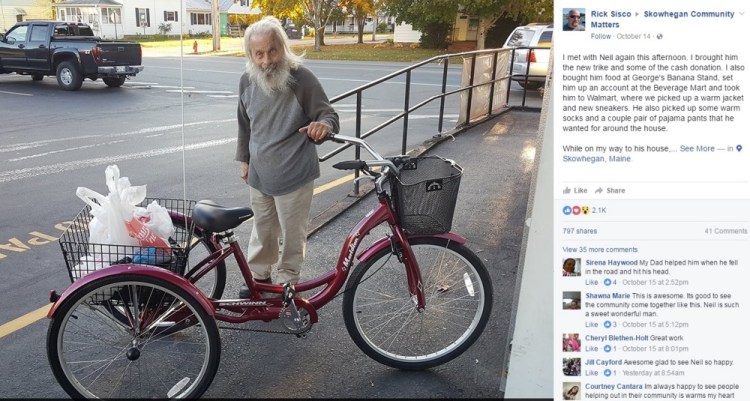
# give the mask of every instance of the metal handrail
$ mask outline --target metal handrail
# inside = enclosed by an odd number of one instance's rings
[[[495,83],[511,79],[513,62],[517,50],[548,49],[543,47],[520,47],[516,48],[489,49],[478,50],[435,56],[389,74],[331,98],[332,104],[356,95],[355,137],[364,139],[378,132],[403,118],[402,142],[401,153],[406,154],[409,117],[411,113],[440,98],[440,109],[438,119],[438,135],[442,134],[445,102],[445,97],[468,90],[467,106],[467,120],[464,124],[469,124],[473,89],[481,86],[490,85],[488,117],[493,116],[492,109],[494,102]],[[362,128],[362,95],[364,91],[401,75],[405,76],[404,99],[404,110],[364,133],[361,132]],[[443,72],[441,93],[432,96],[410,107],[411,77],[412,72],[422,66],[436,62],[443,64]],[[471,57],[471,66],[468,85],[455,90],[446,91],[449,60],[456,57]],[[492,77],[489,81],[474,85],[474,75],[477,56],[493,54],[492,69]],[[496,75],[498,55],[503,52],[512,52],[509,72],[499,78]],[[344,144],[331,151],[319,158],[321,162],[326,161],[353,145]],[[526,109],[526,90],[525,90],[521,107]],[[359,194],[359,183],[355,180],[354,193]],[[359,160],[360,154],[359,147],[355,147],[355,158]],[[527,63],[526,80],[528,80],[529,63]],[[508,98],[510,90],[510,84],[505,97]],[[360,175],[355,171],[355,177]]]

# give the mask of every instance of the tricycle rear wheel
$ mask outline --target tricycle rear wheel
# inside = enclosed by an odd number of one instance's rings
[[[218,329],[214,320],[196,298],[178,286],[153,277],[134,274],[120,274],[100,278],[84,285],[64,300],[51,320],[47,336],[47,355],[55,377],[65,391],[73,398],[199,398],[210,385],[218,368],[221,348]],[[113,304],[119,305],[127,320],[125,324],[107,308]],[[163,324],[173,324],[180,329],[164,330]]]

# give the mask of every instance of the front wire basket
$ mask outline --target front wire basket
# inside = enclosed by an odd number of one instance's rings
[[[152,265],[166,269],[180,275],[184,274],[188,260],[189,246],[192,227],[185,229],[186,223],[180,224],[177,216],[190,216],[196,202],[191,200],[156,198],[148,198],[140,205],[144,207],[154,201],[168,210],[173,217],[176,228],[174,236],[169,238],[170,249],[136,246],[89,243],[89,225],[93,217],[91,213],[91,207],[87,204],[73,220],[60,237],[59,241],[71,282],[74,282],[88,273],[117,264],[136,263]]]
[[[403,230],[411,234],[419,234],[428,235],[448,232],[451,228],[461,177],[463,172],[462,168],[453,161],[435,155],[408,159],[400,169],[399,175],[391,180],[392,196],[396,211]]]

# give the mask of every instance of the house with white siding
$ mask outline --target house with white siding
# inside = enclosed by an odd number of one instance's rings
[[[18,21],[28,20],[51,19],[75,22],[83,22],[89,24],[97,36],[109,39],[117,39],[126,36],[151,35],[160,34],[160,24],[168,24],[172,27],[168,34],[175,35],[182,33],[187,34],[212,33],[211,0],[64,0],[54,3],[50,0],[0,0],[0,32],[4,32]],[[251,0],[219,0],[221,35],[228,35],[230,15],[260,15],[260,10],[250,8]]]

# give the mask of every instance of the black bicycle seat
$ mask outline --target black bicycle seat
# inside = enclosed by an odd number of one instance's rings
[[[251,218],[254,214],[251,208],[247,207],[235,207],[231,208],[218,205],[216,202],[209,200],[202,200],[197,202],[192,212],[192,217],[194,224],[205,230],[212,232],[223,232],[234,228],[238,226],[243,222]]]

